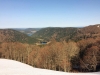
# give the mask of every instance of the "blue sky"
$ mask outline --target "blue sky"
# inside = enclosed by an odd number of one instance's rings
[[[100,24],[100,0],[0,0],[0,28],[29,28],[29,27],[33,28],[42,27],[78,27],[90,25],[96,24]]]

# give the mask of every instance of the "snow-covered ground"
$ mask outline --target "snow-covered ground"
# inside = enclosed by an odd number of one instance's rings
[[[44,69],[34,68],[26,64],[21,63],[21,62],[16,61],[7,59],[0,59],[0,75],[100,75],[100,72],[86,73],[68,73],[55,71],[49,70]]]

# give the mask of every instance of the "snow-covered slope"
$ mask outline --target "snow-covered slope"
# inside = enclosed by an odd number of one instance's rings
[[[0,59],[0,75],[100,75],[100,72],[86,73],[68,73],[55,71],[49,70],[44,69],[34,68],[30,66],[17,61],[5,59]]]

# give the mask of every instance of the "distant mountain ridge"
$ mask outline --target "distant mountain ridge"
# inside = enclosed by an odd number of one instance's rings
[[[66,28],[61,28],[57,27],[53,28],[54,27],[47,27],[49,28],[45,28],[38,31],[32,35],[32,37],[39,38],[47,40],[49,40],[53,38],[54,38],[59,41],[64,39],[67,38],[69,39],[73,37],[73,35],[75,35],[77,31],[77,28],[70,27]],[[66,32],[67,32],[67,33],[66,34]]]
[[[36,40],[36,39],[30,37],[23,33],[19,32],[15,30],[9,29],[0,29],[0,42],[19,42],[26,43],[30,43]]]
[[[30,36],[41,29],[42,28],[10,28],[13,29],[26,34]]]
[[[77,27],[67,27],[63,28],[59,27],[55,27],[39,28],[24,28],[26,29],[20,28],[4,29],[0,29],[0,42],[16,42],[31,43],[35,43],[41,41],[49,41],[53,39],[55,39],[57,41],[65,41],[63,40],[67,41],[71,40],[76,41],[84,39],[92,38],[96,39],[94,38],[99,38],[100,36],[100,24],[96,24],[98,25],[91,25],[84,27],[79,28]],[[41,39],[43,40],[40,40]]]
[[[100,24],[96,24],[98,25],[91,25],[84,27],[79,28],[77,27],[68,27],[64,28],[56,27],[52,27],[44,28],[38,31],[31,36],[33,37],[41,39],[45,39],[43,40],[47,41],[52,39],[56,39],[58,41],[67,40],[65,41],[72,40],[77,41],[83,39],[93,38],[100,37]]]
[[[83,28],[79,28],[77,31],[77,37],[75,38],[81,39],[85,38],[83,39],[92,38],[96,38],[100,37],[100,24],[96,24],[98,25],[90,25]]]

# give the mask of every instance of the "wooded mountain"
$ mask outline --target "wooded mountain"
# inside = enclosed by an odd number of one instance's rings
[[[56,28],[48,27],[50,28],[45,28],[38,31],[31,36],[33,37],[41,39],[45,39],[43,40],[47,41],[52,39],[56,39],[58,41],[71,39],[75,36],[73,35],[76,35],[77,31],[77,28],[70,27],[66,28]]]
[[[25,34],[17,31],[16,30],[8,29],[0,29],[0,42],[16,42],[29,43],[33,43],[37,40],[33,38],[32,38]]]
[[[83,39],[92,38],[96,39],[94,38],[100,37],[100,24],[96,24],[98,25],[92,25],[82,28],[80,28],[77,30],[77,34],[76,38],[80,40]]]
[[[63,40],[67,41],[69,40],[78,41],[84,39],[92,38],[96,39],[94,38],[99,38],[100,36],[100,24],[96,25],[92,25],[81,28],[69,27],[64,28],[56,27],[51,27],[39,29],[38,28],[36,29],[32,28],[20,29],[13,29],[15,30],[11,29],[0,29],[0,42],[17,42],[15,41],[20,42],[34,43],[38,42],[39,39],[43,39],[45,41],[49,41],[53,39],[55,39],[57,41],[65,41]],[[32,36],[30,35],[33,34]],[[31,36],[28,36],[29,35]]]
[[[23,33],[29,35],[30,36],[41,29],[42,28],[13,28],[13,29]]]
[[[51,27],[42,29],[36,32],[32,37],[20,32],[16,31],[17,30],[7,29],[0,29],[0,58],[3,58],[15,60],[28,64],[34,67],[48,69],[59,71],[70,72],[93,72],[100,71],[100,26],[99,24],[97,25],[91,25],[86,27],[80,28],[75,28],[71,27],[65,28],[59,28],[57,27],[53,28]],[[45,44],[37,45],[36,45],[39,41],[40,40],[44,39],[42,40],[45,40],[42,42],[49,41],[49,43],[44,45]],[[35,44],[30,44],[28,43],[37,43]],[[31,38],[34,37],[36,38]],[[72,41],[67,41],[70,40]],[[59,41],[61,42],[58,42]]]
[[[72,40],[77,41],[83,39],[93,38],[100,37],[100,24],[96,25],[92,25],[81,28],[68,27],[64,28],[59,28],[55,27],[55,28],[52,27],[44,28],[38,31],[31,36],[39,39],[45,39],[43,40],[48,41],[52,39],[56,39],[58,41],[67,40],[65,41]]]

